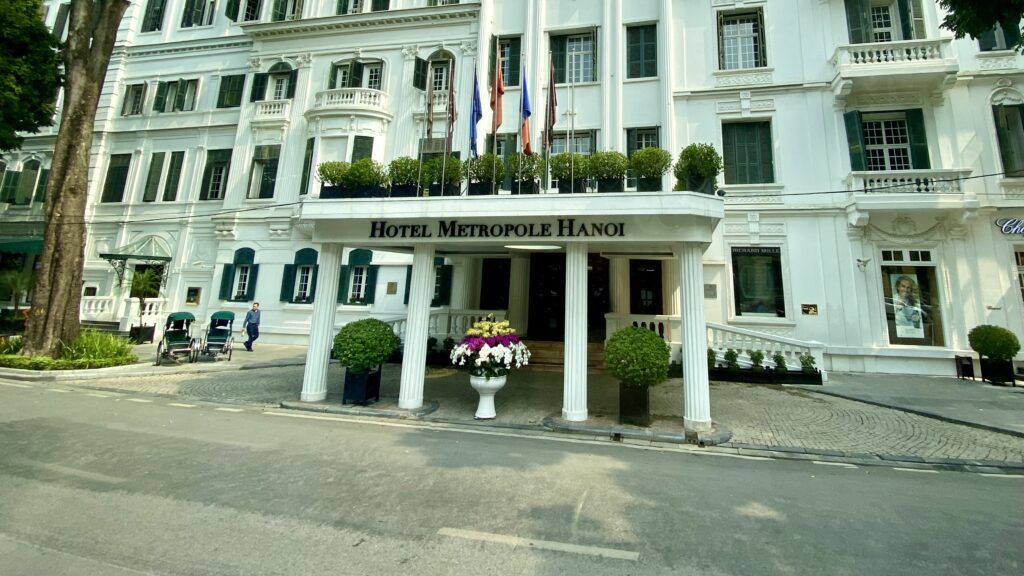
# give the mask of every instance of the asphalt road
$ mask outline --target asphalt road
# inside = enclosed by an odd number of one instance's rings
[[[582,574],[930,574],[1024,574],[1024,477],[858,467],[742,458],[549,437],[526,437],[499,431],[436,429],[398,421],[367,421],[183,402],[174,399],[0,383],[0,575],[159,575]]]

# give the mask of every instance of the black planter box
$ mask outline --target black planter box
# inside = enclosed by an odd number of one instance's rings
[[[620,424],[626,424],[646,427],[650,425],[650,404],[649,387],[645,386],[640,387],[630,386],[620,382],[619,387],[619,420]]]
[[[370,185],[366,186],[359,186],[354,188],[354,197],[359,198],[381,198],[386,196],[385,192],[385,188],[375,185]]]
[[[444,196],[460,196],[459,184],[446,184],[442,189],[442,185],[438,184],[429,184],[429,197]]]
[[[654,192],[661,191],[662,187],[662,178],[659,177],[655,178],[638,178],[637,191],[640,192]]]
[[[343,186],[331,186],[325,185],[321,187],[320,199],[331,199],[354,198],[356,197],[355,192],[353,189]]]
[[[366,404],[371,401],[379,401],[380,397],[381,369],[379,366],[375,371],[363,373],[354,373],[346,369],[344,382],[343,397],[343,404],[353,403],[354,404]]]
[[[153,326],[131,326],[129,332],[129,340],[138,344],[142,344],[147,342],[151,343],[154,342],[155,334],[155,325]]]
[[[417,197],[417,185],[403,184],[401,185],[391,185],[390,197]]]
[[[558,186],[559,193],[567,194],[568,193],[586,193],[586,180],[582,179],[572,180],[560,179]]]
[[[983,357],[980,360],[981,373],[982,379],[993,383],[1006,384],[1014,384],[1015,380],[1015,376],[1013,370],[1013,364],[1011,360],[999,360]]]
[[[685,180],[686,188],[688,190],[708,194],[714,194],[715,179],[696,176],[687,176]]]
[[[481,195],[490,195],[493,193],[497,194],[498,187],[491,182],[470,182],[468,188],[468,194],[472,196]]]
[[[754,371],[749,369],[730,370],[722,367],[717,367],[709,370],[709,379],[715,381],[722,381],[765,384],[785,384],[822,385],[822,377],[820,371],[809,372],[797,371],[777,372],[773,370]]]
[[[597,179],[597,191],[600,193],[605,193],[624,192],[624,178],[618,178],[616,179]]]
[[[512,186],[512,194],[539,194],[539,186],[537,182],[532,180],[528,180],[526,181],[513,181]]]

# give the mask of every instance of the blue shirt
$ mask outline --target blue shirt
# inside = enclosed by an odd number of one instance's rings
[[[246,315],[243,323],[243,327],[250,325],[260,325],[260,310],[249,310]]]

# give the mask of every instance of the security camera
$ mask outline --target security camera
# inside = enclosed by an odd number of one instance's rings
[[[721,197],[725,197],[726,195],[726,191],[723,189],[719,189],[715,192],[717,196]]]
[[[863,270],[866,266],[871,260],[871,258],[857,258],[856,261],[857,265]]]

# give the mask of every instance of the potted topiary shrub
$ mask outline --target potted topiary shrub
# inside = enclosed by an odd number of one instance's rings
[[[130,340],[138,344],[154,341],[156,325],[144,326],[144,319],[146,299],[159,297],[163,281],[162,272],[156,268],[149,267],[133,272],[130,289],[131,296],[139,300],[139,326],[130,326],[129,335]]]
[[[463,179],[463,164],[456,156],[437,156],[427,161],[423,168],[425,182],[429,182],[429,196],[460,196],[460,185]]]
[[[388,167],[388,177],[391,185],[390,192],[390,197],[417,197],[418,185],[421,175],[422,166],[419,160],[411,157],[399,157],[391,161]]]
[[[722,158],[710,144],[697,143],[686,146],[681,152],[674,166],[674,174],[678,181],[677,186],[681,185],[684,190],[695,191],[713,195],[716,182],[716,178],[722,169]]]
[[[709,372],[713,371],[717,366],[717,353],[714,349],[709,347],[707,350],[707,360],[708,368]]]
[[[343,403],[367,404],[371,399],[379,400],[380,394],[381,366],[391,355],[398,346],[399,340],[389,325],[378,319],[369,318],[346,324],[334,338],[333,354],[345,368],[345,375],[343,393]]]
[[[774,371],[775,374],[782,376],[786,375],[788,372],[788,368],[785,357],[781,352],[777,352],[772,355],[772,360],[775,364]]]
[[[577,153],[562,152],[551,157],[550,161],[551,177],[558,180],[558,187],[559,193],[582,193],[586,191],[586,180],[589,176],[589,163],[587,157]]]
[[[349,162],[339,161],[327,161],[318,165],[317,170],[317,177],[323,183],[320,194],[320,198],[330,199],[331,198],[349,198],[353,197],[350,190],[344,183],[346,175],[350,167]]]
[[[671,166],[672,161],[671,154],[666,150],[655,147],[649,147],[635,151],[630,159],[630,167],[638,181],[637,186],[637,191],[642,192],[661,191],[663,184],[663,176]]]
[[[968,333],[969,346],[980,355],[980,362],[982,379],[989,382],[1014,385],[1015,379],[1012,360],[1020,350],[1020,343],[1015,334],[1006,328],[992,325],[981,325],[974,328]]]
[[[619,423],[646,426],[650,425],[650,414],[649,387],[663,382],[667,377],[669,368],[670,348],[659,335],[649,330],[637,327],[628,327],[615,332],[607,341],[604,351],[604,362],[609,374],[620,381],[619,392]]]
[[[591,155],[589,161],[589,172],[591,176],[597,179],[597,192],[624,192],[624,179],[630,162],[625,155],[616,151],[598,151]]]
[[[508,170],[511,177],[513,194],[539,194],[539,181],[545,170],[544,161],[538,154],[528,155],[520,153],[511,153],[508,158]]]
[[[498,188],[504,177],[505,167],[502,159],[492,154],[485,154],[475,158],[471,158],[465,162],[465,170],[466,176],[469,181],[468,190],[469,195],[489,195],[498,193]]]
[[[725,368],[730,371],[739,371],[738,354],[736,350],[729,348],[723,356],[725,363]]]
[[[384,197],[388,175],[384,166],[370,158],[363,158],[351,164],[343,178],[343,184],[352,191],[354,198],[369,198]]]

